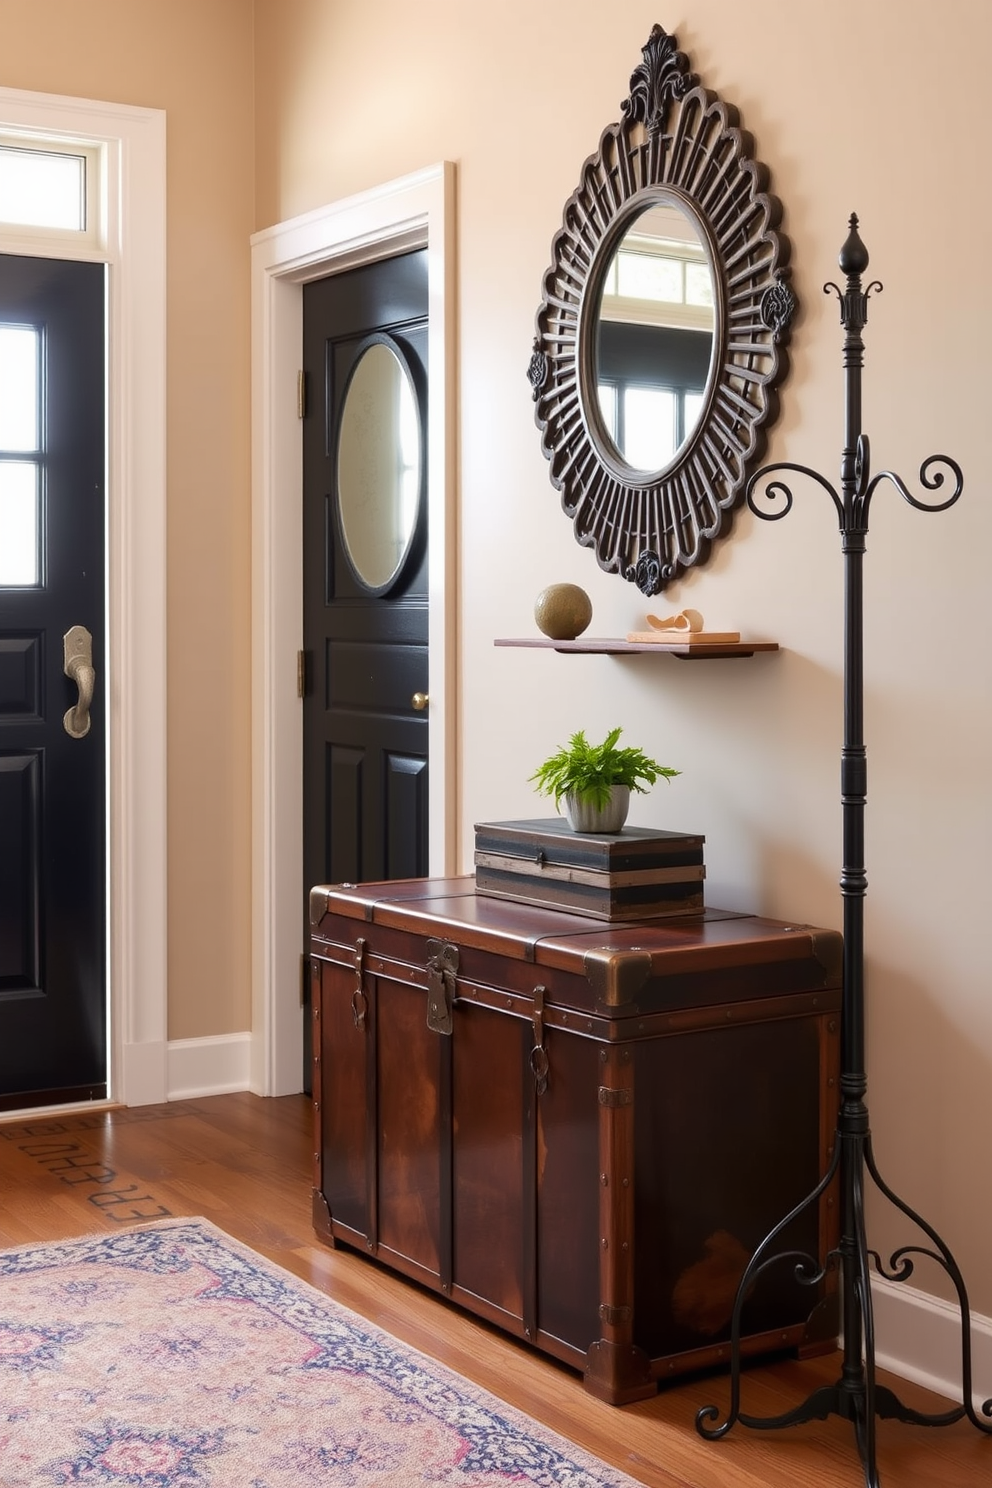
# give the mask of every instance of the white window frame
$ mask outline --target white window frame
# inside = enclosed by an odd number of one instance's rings
[[[61,245],[82,244],[103,251],[107,245],[107,193],[103,186],[106,180],[105,147],[101,141],[40,135],[33,131],[4,128],[0,124],[0,151],[18,150],[27,153],[34,152],[45,156],[64,155],[84,159],[84,207],[86,222],[83,228],[62,228],[10,223],[0,218],[0,230],[4,237],[18,235],[24,239]],[[60,256],[71,257],[59,247]]]
[[[108,453],[107,676],[103,681],[108,707],[108,951],[111,1097],[133,1106],[167,1099],[166,732],[166,156],[164,111],[65,96],[0,88],[0,136],[96,146],[103,170],[98,236],[0,225],[0,252],[107,263],[108,267]]]

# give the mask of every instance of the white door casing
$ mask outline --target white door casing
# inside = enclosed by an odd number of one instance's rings
[[[102,216],[96,242],[53,241],[19,228],[0,229],[0,251],[108,263],[107,629],[108,803],[108,961],[110,985],[110,1088],[113,1099],[135,1106],[167,1099],[166,742],[166,301],[165,112],[72,97],[0,88],[0,130],[34,142],[47,137],[93,145],[100,151]]]
[[[301,1089],[303,1048],[300,988],[300,881],[302,858],[302,705],[296,690],[296,655],[302,645],[302,435],[297,409],[297,374],[302,364],[302,285],[308,280],[427,245],[429,298],[428,405],[429,638],[430,872],[450,873],[455,860],[457,798],[454,687],[456,661],[455,478],[455,337],[454,166],[446,162],[259,232],[252,237],[252,1021],[250,1089],[261,1095],[286,1094]]]

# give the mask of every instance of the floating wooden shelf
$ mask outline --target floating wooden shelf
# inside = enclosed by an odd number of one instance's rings
[[[666,654],[681,660],[721,659],[750,657],[756,652],[778,651],[779,645],[774,642],[741,641],[734,643],[655,642],[645,643],[629,642],[620,638],[591,638],[583,636],[573,640],[555,640],[544,637],[498,638],[494,641],[495,646],[540,649],[550,649],[565,653],[621,655],[628,654]]]

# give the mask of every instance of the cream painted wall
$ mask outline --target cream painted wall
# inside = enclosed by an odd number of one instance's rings
[[[582,163],[617,112],[653,21],[676,34],[706,83],[738,106],[785,205],[801,312],[771,458],[802,460],[836,476],[841,438],[841,339],[835,302],[822,296],[853,209],[885,292],[871,301],[864,415],[877,463],[913,478],[924,456],[945,448],[965,467],[967,491],[956,510],[933,518],[910,510],[889,487],[876,495],[866,568],[866,700],[869,770],[867,931],[870,1095],[877,1154],[888,1181],[937,1226],[958,1255],[979,1311],[992,1315],[992,1188],[985,1180],[992,1113],[992,1009],[986,931],[992,891],[992,720],[986,578],[992,542],[992,423],[987,414],[992,216],[987,193],[985,89],[992,11],[982,0],[945,0],[937,18],[926,0],[793,0],[698,0],[666,12],[652,0],[605,10],[598,0],[574,0],[565,11],[517,0],[487,10],[460,0],[255,0],[257,227],[265,226],[445,158],[458,162],[460,306],[460,839],[463,866],[470,866],[473,821],[532,814],[537,804],[526,779],[542,756],[576,726],[603,733],[612,723],[685,774],[636,803],[633,821],[705,832],[709,902],[839,927],[841,672],[841,558],[832,507],[819,490],[803,491],[789,520],[771,528],[743,514],[716,559],[669,591],[663,603],[700,608],[708,622],[781,642],[778,656],[695,666],[660,658],[573,658],[492,648],[493,636],[532,633],[532,599],[548,581],[575,580],[593,597],[595,634],[619,634],[643,622],[645,605],[631,585],[604,574],[573,539],[541,458],[525,371],[550,243]],[[884,1248],[907,1238],[903,1227],[879,1211],[872,1239]]]
[[[167,110],[168,194],[168,570],[169,1035],[176,1039],[242,1031],[250,1021],[249,974],[249,344],[249,235],[253,226],[253,102],[251,8],[244,0],[170,0],[166,3],[126,0],[0,0],[0,85]]]

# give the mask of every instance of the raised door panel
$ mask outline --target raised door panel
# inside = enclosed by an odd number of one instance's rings
[[[37,995],[41,985],[40,955],[42,934],[40,907],[41,811],[41,751],[0,752],[0,819],[5,825],[0,845],[0,996]]]
[[[426,870],[422,846],[427,842],[428,769],[426,756],[387,751],[384,756],[386,869],[389,879],[416,878]]]
[[[6,723],[37,722],[42,717],[42,637],[40,633],[26,634],[9,634],[0,634],[0,715]]]

